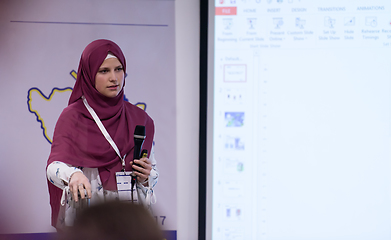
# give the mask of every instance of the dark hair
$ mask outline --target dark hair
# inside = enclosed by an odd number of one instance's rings
[[[129,203],[127,202],[113,201],[111,202],[107,202],[84,209],[76,218],[73,226],[68,228],[62,235],[61,240],[63,238],[67,240],[104,240],[162,240],[163,236],[161,231],[156,222],[148,210],[142,205]]]

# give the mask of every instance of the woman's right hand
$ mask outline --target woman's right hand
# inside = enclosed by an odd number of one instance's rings
[[[81,199],[90,198],[91,198],[92,195],[91,190],[91,185],[87,177],[81,172],[76,172],[71,175],[69,184],[69,188],[75,202],[78,202],[78,193],[80,193]]]

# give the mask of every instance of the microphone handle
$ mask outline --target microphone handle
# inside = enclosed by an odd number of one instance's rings
[[[139,159],[139,158],[141,151],[142,146],[144,141],[144,139],[139,139],[135,138],[134,141],[135,142],[134,149],[133,159]]]

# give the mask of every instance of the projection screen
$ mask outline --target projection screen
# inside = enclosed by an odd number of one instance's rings
[[[215,0],[209,4],[209,51],[208,96],[208,171],[206,239],[303,240],[332,239],[391,239],[391,168],[390,164],[391,60],[391,2],[384,0]]]

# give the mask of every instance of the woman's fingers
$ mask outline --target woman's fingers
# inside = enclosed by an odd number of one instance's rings
[[[81,198],[81,199],[85,199],[86,197],[86,193],[85,188],[83,183],[79,183],[81,184],[78,184],[78,188],[79,194]]]
[[[132,165],[134,169],[135,170],[143,174],[145,174],[149,175],[150,171],[152,168],[152,166],[148,159],[145,158],[145,160],[134,160],[134,164]]]
[[[90,198],[91,196],[91,189],[90,184],[86,184],[80,183],[76,185],[75,184],[73,188],[70,188],[72,193],[73,198],[76,202],[79,200],[79,196],[81,199]]]
[[[91,198],[91,186],[87,177],[81,172],[77,172],[73,174],[72,173],[71,179],[69,184],[69,188],[75,202],[78,202],[80,195],[80,199]]]
[[[73,199],[75,202],[78,202],[78,185],[76,184],[72,184],[70,188]]]
[[[149,177],[152,167],[151,163],[148,158],[143,158],[139,160],[135,159],[134,162],[134,164],[132,166],[135,171],[135,173],[137,176],[139,182],[143,182]]]
[[[88,199],[89,198],[93,197],[92,196],[91,184],[88,182],[87,186],[86,184],[85,187]]]

